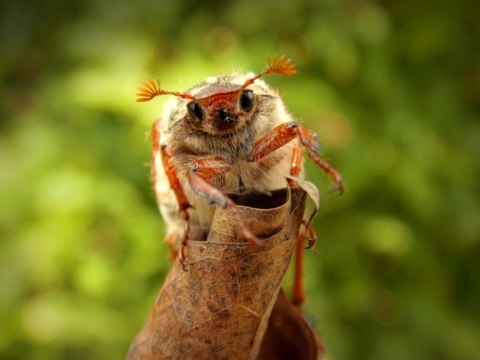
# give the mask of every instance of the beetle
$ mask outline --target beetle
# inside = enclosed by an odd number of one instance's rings
[[[159,82],[151,79],[145,82],[137,94],[137,102],[147,102],[160,95],[174,95],[166,102],[162,115],[152,126],[152,179],[160,210],[167,226],[167,240],[173,257],[178,256],[181,263],[185,264],[185,248],[188,244],[191,232],[201,230],[208,232],[214,213],[214,205],[231,208],[241,233],[246,240],[261,247],[261,242],[244,223],[235,203],[227,193],[268,193],[285,187],[285,176],[303,177],[303,149],[305,149],[310,159],[333,179],[335,191],[343,192],[342,176],[318,155],[319,143],[314,132],[298,122],[289,114],[278,92],[267,85],[261,78],[266,75],[275,73],[285,76],[296,75],[295,65],[289,59],[275,56],[261,73],[234,74],[229,76],[210,77],[184,92],[163,90]]]

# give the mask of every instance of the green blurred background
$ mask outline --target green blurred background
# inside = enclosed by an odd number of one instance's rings
[[[307,163],[309,178],[321,188],[322,208],[315,222],[318,256],[308,251],[306,275],[308,298],[305,310],[325,340],[332,359],[480,359],[480,26],[478,1],[372,1],[368,0],[284,1],[124,1],[2,1],[0,31],[0,359],[121,359],[145,319],[169,267],[162,222],[149,185],[150,125],[160,113],[164,98],[143,105],[135,102],[136,88],[149,77],[158,77],[165,88],[182,91],[209,75],[228,74],[234,69],[260,71],[269,55],[284,54],[298,64],[296,77],[269,76],[266,81],[278,88],[292,114],[318,132],[326,159],[344,174],[346,193],[340,197],[328,191],[331,184],[319,170]]]

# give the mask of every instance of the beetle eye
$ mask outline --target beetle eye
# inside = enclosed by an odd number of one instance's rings
[[[187,104],[187,109],[188,113],[192,119],[197,120],[203,120],[204,116],[204,113],[200,105],[193,101]]]
[[[240,107],[242,111],[248,112],[252,110],[254,102],[254,94],[252,90],[244,90],[241,95],[240,98]]]

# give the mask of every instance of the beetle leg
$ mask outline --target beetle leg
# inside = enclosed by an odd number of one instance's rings
[[[293,280],[292,303],[299,308],[304,302],[305,298],[305,289],[303,279],[304,255],[304,250],[305,236],[299,231],[295,252],[293,272]],[[299,142],[297,142],[294,147],[292,157],[290,173],[291,176],[298,176],[301,170],[302,156],[303,145]],[[307,223],[303,219],[303,224],[308,229]],[[291,186],[294,182],[290,180],[290,184]]]
[[[305,290],[303,280],[304,253],[303,247],[305,242],[303,235],[299,234],[297,241],[297,245],[295,251],[295,262],[293,270],[294,271],[292,299],[292,303],[298,307],[299,307],[304,303],[305,297]]]
[[[290,122],[281,124],[265,135],[254,144],[252,151],[247,159],[249,161],[256,161],[268,155],[286,144],[295,138],[299,138],[302,145],[306,148],[308,155],[312,161],[333,179],[334,183],[334,189],[343,194],[343,187],[341,174],[320,157],[318,153],[319,144],[316,138],[316,134],[311,130],[296,122],[292,121]],[[299,171],[300,165],[294,162],[298,157],[298,148],[294,152],[294,158],[292,162],[292,172]]]
[[[301,170],[302,152],[303,147],[301,143],[297,143],[294,148],[292,157],[292,161],[290,175],[293,176],[298,176]],[[305,227],[308,234],[306,238],[308,241],[308,245],[307,249],[313,248],[316,239],[316,235],[314,230],[310,225],[310,221],[303,220],[303,224]]]
[[[303,220],[302,223],[304,225],[307,235],[301,232],[298,234],[297,244],[295,252],[295,260],[293,271],[293,280],[292,303],[298,307],[304,304],[305,296],[305,291],[303,279],[304,257],[304,247],[305,241],[308,241],[308,245],[305,249],[312,249],[316,255],[316,251],[312,247],[317,237],[315,232],[306,220]]]
[[[164,169],[171,187],[176,197],[179,206],[179,210],[183,217],[185,221],[184,235],[180,247],[178,257],[181,263],[184,264],[185,258],[184,254],[184,250],[189,238],[190,228],[190,217],[188,211],[188,209],[192,207],[188,200],[177,175],[176,170],[173,165],[171,160],[171,156],[167,150],[167,146],[163,146],[160,148],[160,152]]]
[[[219,157],[214,158],[203,159],[195,161],[191,164],[187,175],[190,185],[195,193],[205,198],[210,204],[214,203],[224,208],[229,207],[232,209],[234,217],[241,232],[246,240],[261,247],[263,244],[249,229],[245,223],[234,201],[229,198],[221,189],[213,185],[209,180],[225,174],[231,170],[231,165],[223,159]]]
[[[305,290],[303,278],[304,258],[304,248],[305,240],[309,241],[307,249],[311,248],[314,252],[313,246],[316,240],[316,236],[315,232],[308,221],[304,219],[302,222],[305,228],[307,236],[300,232],[297,239],[297,244],[295,253],[293,273],[294,271],[292,298],[292,302],[295,306],[300,307],[302,306],[305,300]],[[303,146],[299,141],[295,146],[293,151],[290,175],[295,176],[299,175],[301,168],[302,154]]]
[[[188,241],[190,230],[190,217],[188,211],[188,209],[192,207],[188,200],[186,195],[182,187],[171,159],[172,155],[169,151],[167,145],[160,145],[160,130],[159,130],[161,118],[153,124],[152,131],[153,155],[153,161],[157,161],[157,155],[159,152],[162,163],[165,172],[170,186],[174,193],[179,207],[179,211],[182,215],[185,221],[184,235],[180,245],[180,249],[178,253],[178,257],[181,263],[184,264],[185,258],[184,253],[184,249]],[[176,255],[174,246],[176,241],[171,236],[167,236],[167,241],[170,247],[172,259]],[[152,179],[155,183],[156,173],[156,167],[153,163],[152,170]]]
[[[302,160],[302,153],[303,147],[298,141],[293,150],[291,166],[290,173],[291,176],[293,176],[297,177],[299,174],[301,170]]]

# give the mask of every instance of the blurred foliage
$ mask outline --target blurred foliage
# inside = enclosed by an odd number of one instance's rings
[[[279,89],[291,112],[318,133],[327,159],[344,174],[347,190],[342,198],[328,193],[329,181],[308,162],[308,177],[321,187],[322,209],[316,221],[318,256],[308,251],[306,277],[309,297],[306,308],[326,342],[332,359],[479,359],[480,340],[480,160],[480,3],[472,0],[448,1],[404,1],[339,0],[195,2],[191,1],[8,1],[2,3],[0,30],[0,358],[6,359],[122,359],[135,333],[141,328],[169,266],[162,225],[149,185],[149,126],[160,113],[164,98],[141,106],[134,101],[136,89],[147,77],[158,76],[167,89],[184,90],[209,75],[227,74],[233,69],[260,71],[269,55],[284,54],[297,63],[297,77],[270,76],[267,81]]]

